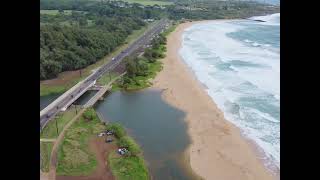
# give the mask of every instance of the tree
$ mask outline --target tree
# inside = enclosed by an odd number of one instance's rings
[[[135,77],[137,73],[138,70],[137,67],[136,61],[132,59],[126,59],[126,65],[127,75],[130,77]]]
[[[88,24],[87,19],[83,18],[80,18],[79,21],[79,25],[82,26],[87,26]]]

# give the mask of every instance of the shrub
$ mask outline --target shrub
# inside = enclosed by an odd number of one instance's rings
[[[85,119],[92,120],[96,117],[96,114],[93,108],[90,108],[86,110],[83,115]]]
[[[131,137],[127,136],[123,136],[122,139],[121,137],[117,143],[119,147],[124,147],[128,149],[130,153],[130,155],[136,156],[137,155],[142,152],[141,151],[141,150],[138,144],[136,144],[134,140]]]
[[[148,170],[144,161],[141,156],[133,156],[122,158],[117,157],[117,155],[113,152],[109,154],[108,158],[108,162],[110,165],[111,170],[115,177],[120,180],[146,180],[150,179],[149,176]]]
[[[120,124],[116,123],[109,123],[107,126],[107,130],[111,130],[113,131],[115,136],[120,139],[121,138],[126,135],[126,131],[125,130]]]

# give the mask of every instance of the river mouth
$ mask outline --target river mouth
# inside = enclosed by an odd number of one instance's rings
[[[192,172],[190,166],[187,153],[185,153],[190,143],[189,135],[187,133],[187,125],[184,120],[185,114],[184,112],[166,103],[161,97],[161,90],[148,89],[132,92],[114,92],[102,101],[98,102],[95,106],[96,111],[100,114],[104,121],[117,122],[123,125],[127,129],[129,133],[140,145],[143,150],[143,153],[148,165],[153,180],[173,179],[188,180],[198,179]]]

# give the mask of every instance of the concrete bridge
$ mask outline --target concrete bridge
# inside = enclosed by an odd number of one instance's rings
[[[95,87],[95,89],[99,89],[99,91],[84,105],[82,106],[85,108],[91,107],[100,99],[101,99],[104,94],[108,91],[112,89],[112,83],[119,79],[120,78],[125,74],[127,73],[124,73],[119,76],[115,78],[106,85],[105,86],[93,86],[93,88]]]
[[[94,85],[87,90],[93,90],[98,91],[105,86],[95,85],[97,84]]]

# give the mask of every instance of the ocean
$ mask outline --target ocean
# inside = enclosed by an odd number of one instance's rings
[[[267,167],[271,167],[280,170],[280,13],[266,16],[253,17],[246,20],[218,21],[195,24],[184,31],[183,36],[182,46],[179,52],[182,58],[195,74],[197,78],[205,87],[209,95],[224,113],[226,119],[230,121],[241,129],[243,135],[252,140],[263,150],[264,158]],[[252,21],[254,20],[262,20],[266,22]]]

